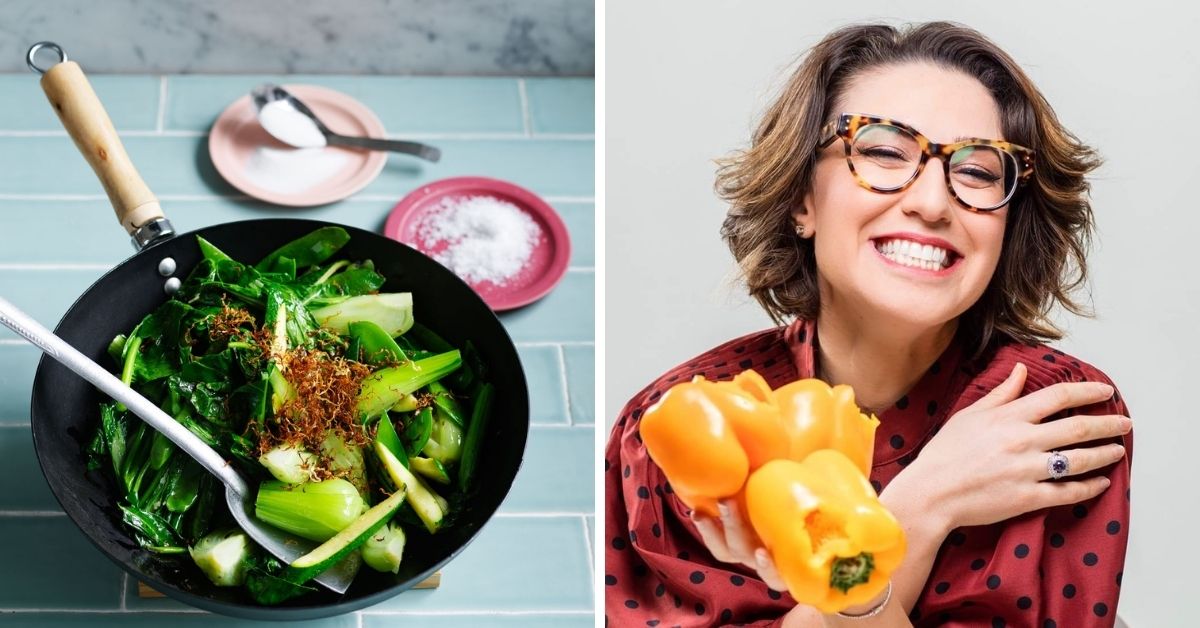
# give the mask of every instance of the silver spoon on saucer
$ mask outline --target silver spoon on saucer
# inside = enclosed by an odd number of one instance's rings
[[[405,153],[432,162],[440,161],[441,149],[418,142],[347,136],[334,133],[304,103],[280,86],[270,83],[265,83],[255,88],[251,94],[260,123],[267,132],[280,141],[299,148],[316,148],[328,145]]]

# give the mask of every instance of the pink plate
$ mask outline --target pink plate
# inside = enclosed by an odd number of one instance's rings
[[[541,229],[542,234],[528,261],[516,275],[499,286],[491,281],[468,282],[494,311],[511,310],[531,303],[546,295],[562,278],[567,269],[570,252],[569,236],[561,217],[544,201],[532,192],[508,182],[482,177],[456,177],[437,181],[415,190],[400,201],[392,210],[386,222],[384,235],[413,247],[431,257],[446,247],[446,242],[427,242],[418,235],[418,227],[427,214],[438,207],[444,199],[485,196],[511,203],[529,215]]]
[[[245,95],[228,106],[215,122],[209,137],[209,150],[214,165],[223,178],[236,188],[248,195],[274,204],[297,207],[323,205],[344,199],[365,187],[382,171],[387,159],[386,152],[354,150],[340,147],[313,149],[322,151],[318,167],[329,168],[329,172],[322,171],[318,182],[303,190],[293,190],[270,180],[254,176],[249,165],[260,150],[293,151],[297,150],[273,138],[260,126],[250,95]],[[385,131],[381,122],[367,107],[346,95],[326,88],[310,85],[284,85],[286,89],[307,105],[336,134],[385,138]],[[279,158],[286,158],[286,153],[274,153]]]

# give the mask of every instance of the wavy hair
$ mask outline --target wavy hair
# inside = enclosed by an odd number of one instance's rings
[[[1086,175],[1101,164],[1097,154],[1064,127],[1032,81],[1009,55],[974,29],[948,22],[931,22],[898,28],[882,24],[851,25],[832,32],[808,52],[756,127],[750,147],[718,161],[716,191],[730,206],[720,232],[738,263],[746,288],[777,324],[791,317],[815,319],[821,306],[813,241],[796,237],[791,212],[800,205],[810,185],[822,126],[834,116],[833,106],[855,76],[872,69],[911,62],[926,62],[974,76],[990,92],[999,109],[1004,139],[1036,150],[1033,175],[1010,202],[1001,258],[985,293],[961,316],[959,329],[978,356],[1001,334],[1026,344],[1059,339],[1064,333],[1049,318],[1055,304],[1079,316],[1094,314],[1071,296],[1087,279],[1086,255],[1094,227]]]

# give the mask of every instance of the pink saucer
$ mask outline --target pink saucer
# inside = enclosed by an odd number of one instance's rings
[[[544,201],[532,192],[508,182],[482,177],[458,177],[437,181],[417,189],[401,200],[392,210],[385,224],[384,235],[413,247],[431,257],[446,247],[445,242],[425,242],[416,232],[423,218],[446,198],[487,196],[511,203],[529,215],[540,227],[542,236],[522,270],[502,285],[486,281],[468,283],[494,311],[511,310],[531,303],[545,296],[561,280],[567,269],[570,253],[569,235],[561,217]]]
[[[271,137],[260,125],[250,95],[245,95],[229,105],[215,122],[209,137],[209,150],[214,166],[224,179],[245,194],[274,204],[297,207],[323,205],[344,199],[365,187],[382,171],[387,159],[386,152],[354,150],[340,147],[326,147],[320,150],[329,152],[327,161],[335,170],[324,175],[319,182],[305,189],[293,192],[267,188],[257,183],[249,171],[249,165],[260,148],[282,151],[297,150]],[[310,85],[284,85],[286,89],[307,105],[333,132],[354,136],[385,137],[385,130],[379,119],[364,105],[344,94],[322,87]]]

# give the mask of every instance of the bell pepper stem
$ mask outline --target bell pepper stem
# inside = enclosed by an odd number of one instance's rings
[[[864,552],[856,556],[848,558],[838,558],[833,561],[830,578],[830,586],[839,590],[844,593],[855,586],[867,582],[874,569],[874,559],[871,553]]]

